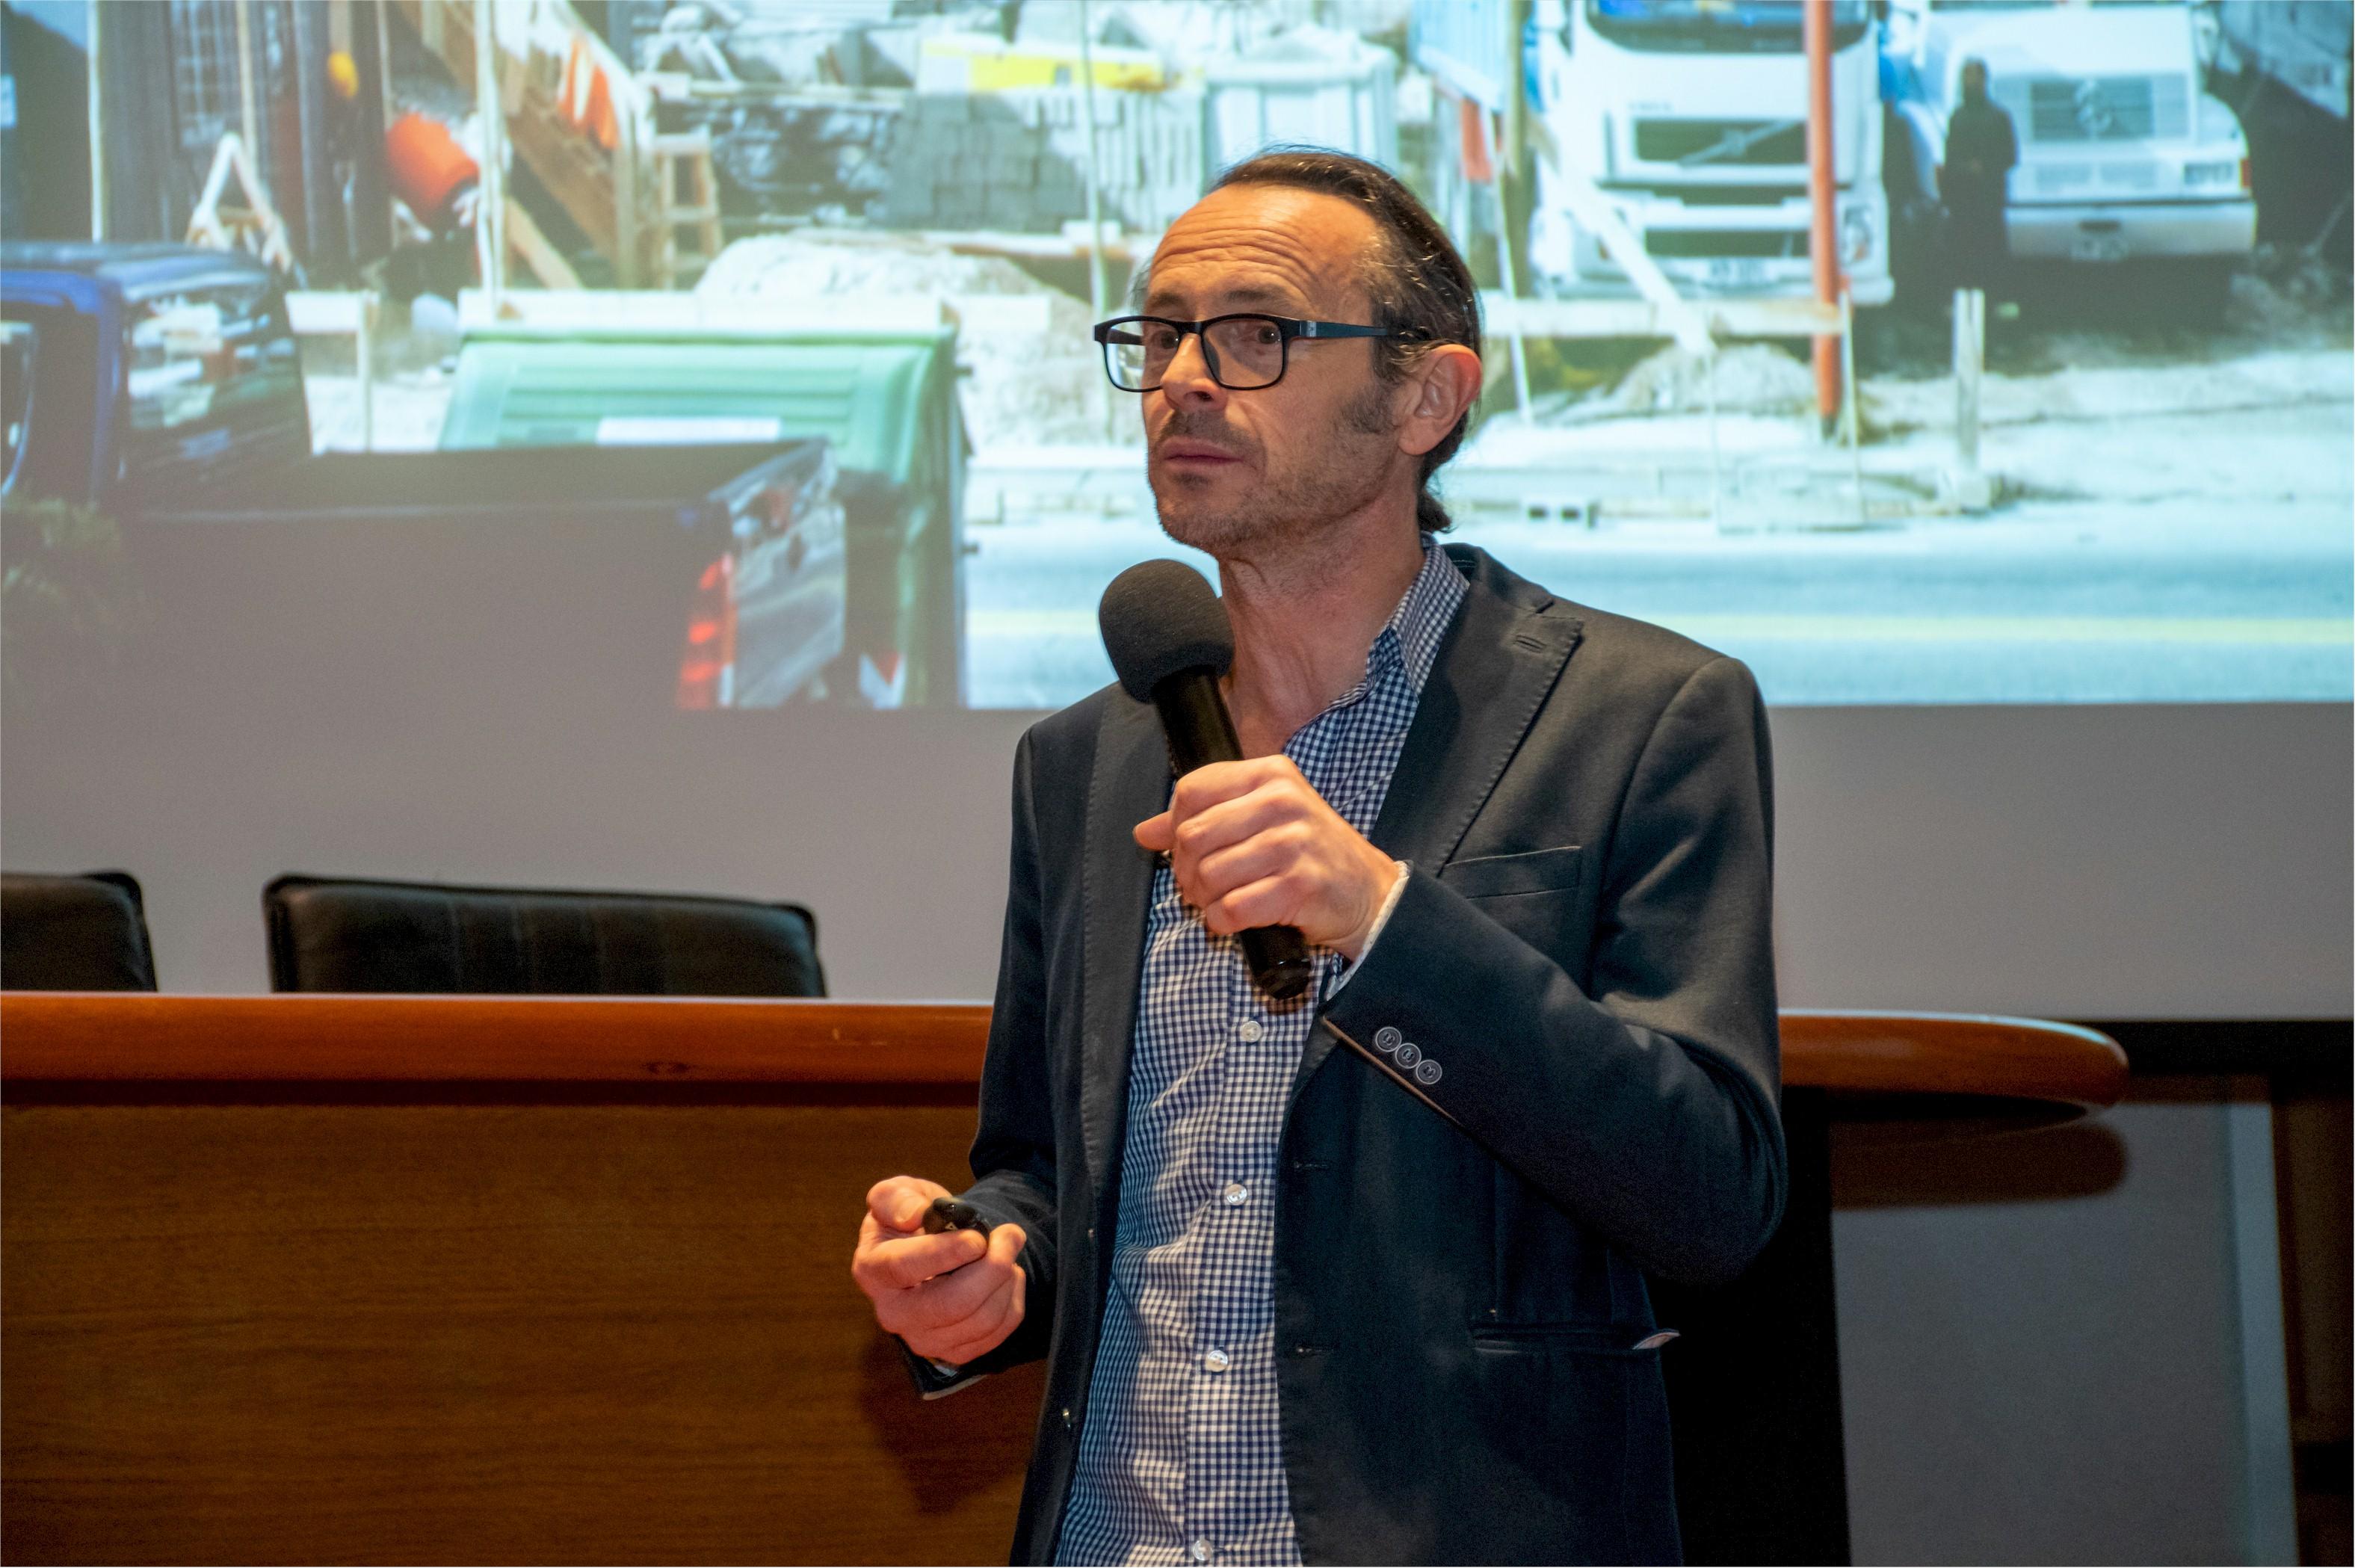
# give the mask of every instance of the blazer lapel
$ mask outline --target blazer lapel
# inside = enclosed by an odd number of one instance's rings
[[[1482,551],[1449,552],[1471,567],[1469,591],[1430,672],[1370,840],[1388,854],[1434,873],[1451,859],[1518,749],[1580,638],[1582,624],[1547,595],[1518,602],[1499,590],[1500,569]],[[1336,1043],[1330,1029],[1312,1030],[1293,1085],[1295,1098]]]
[[[1496,569],[1484,555],[1475,555],[1470,591],[1426,681],[1371,840],[1394,857],[1434,871],[1451,858],[1517,750],[1580,637],[1582,624],[1548,598],[1528,605],[1504,596],[1488,580]]]
[[[1142,965],[1145,921],[1157,858],[1134,843],[1132,827],[1166,806],[1170,774],[1167,747],[1155,710],[1121,694],[1113,695],[1100,728],[1089,795],[1082,884],[1083,924],[1081,1108],[1083,1142],[1094,1198],[1101,1200],[1103,1183],[1114,1163],[1128,1081]]]

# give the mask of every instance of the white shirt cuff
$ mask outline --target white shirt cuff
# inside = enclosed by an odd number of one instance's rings
[[[1397,874],[1376,915],[1365,943],[1356,959],[1352,961],[1334,988],[1336,992],[1348,983],[1371,953],[1401,898],[1412,870],[1407,861],[1393,861]]]

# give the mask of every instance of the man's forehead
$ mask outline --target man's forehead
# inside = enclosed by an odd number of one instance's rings
[[[1170,225],[1154,256],[1146,302],[1148,306],[1166,305],[1331,309],[1359,296],[1359,258],[1380,237],[1370,219],[1359,207],[1343,198],[1291,187],[1245,185],[1217,189]]]

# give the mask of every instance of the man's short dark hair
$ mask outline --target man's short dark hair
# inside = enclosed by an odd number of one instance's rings
[[[1225,169],[1212,184],[1212,190],[1241,185],[1273,185],[1338,197],[1362,205],[1381,233],[1382,244],[1363,259],[1361,281],[1371,301],[1372,324],[1392,329],[1420,331],[1421,340],[1389,340],[1378,346],[1377,370],[1385,379],[1396,381],[1434,345],[1455,343],[1480,351],[1481,329],[1477,291],[1468,269],[1445,231],[1403,183],[1376,163],[1327,149],[1304,146],[1273,147]],[[1430,476],[1457,451],[1468,427],[1469,410],[1450,432],[1420,459],[1418,525],[1434,533],[1448,528],[1452,521],[1429,487]]]

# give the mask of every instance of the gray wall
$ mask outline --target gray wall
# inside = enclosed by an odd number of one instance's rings
[[[1830,1007],[1913,1007],[2013,1012],[2065,1019],[2339,1018],[2350,1014],[2350,894],[2355,840],[2350,835],[2350,709],[2339,705],[2055,707],[1777,709],[1781,970],[1789,1004]]]
[[[816,908],[837,995],[878,997],[987,997],[993,984],[1007,838],[1006,781],[1024,713],[619,715],[600,730],[562,710],[485,726],[427,702],[326,704],[306,698],[122,691],[93,708],[46,712],[12,705],[0,766],[5,859],[14,869],[126,867],[146,884],[162,984],[178,991],[266,989],[258,890],[281,870],[564,885],[691,890],[805,900]],[[2336,705],[1777,709],[1781,973],[1788,1005],[1997,1011],[2073,1019],[2346,1017],[2350,1009],[2350,709]]]
[[[1835,1246],[1852,1538],[1857,1563],[2221,1563],[2296,1562],[2296,1550],[2268,1111],[2262,1081],[2166,1080],[2145,1083],[2101,1120],[2041,1133],[1938,1147],[1848,1150],[1835,1157]]]

